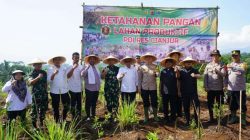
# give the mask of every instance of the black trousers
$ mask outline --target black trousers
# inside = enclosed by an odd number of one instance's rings
[[[230,110],[233,111],[237,111],[239,109],[240,103],[240,91],[229,91],[230,95]],[[246,91],[242,91],[242,111],[244,114],[247,110],[246,103]]]
[[[213,90],[207,92],[207,104],[209,112],[210,118],[211,119],[213,119],[213,108],[215,100],[216,100],[216,101],[219,105],[220,107],[220,103],[223,104],[224,104],[224,98],[223,100],[224,94],[223,90],[215,91],[211,91]]]
[[[15,119],[19,116],[21,120],[22,123],[24,123],[26,119],[26,109],[18,111],[7,111],[7,118],[9,122],[10,122]]]
[[[68,93],[60,94],[58,94],[50,93],[52,100],[52,106],[54,114],[54,118],[56,122],[59,122],[60,115],[59,114],[59,108],[60,100],[62,101],[63,107],[63,120],[65,120],[70,107],[69,108],[70,101],[70,97]]]
[[[177,107],[176,104],[177,99],[177,95],[171,94],[162,94],[162,99],[163,111],[165,119],[169,119],[169,106],[170,104],[171,119],[175,120],[176,118]]]
[[[88,118],[89,117],[95,117],[96,113],[96,106],[99,94],[99,91],[91,91],[87,89],[85,89],[86,98],[85,105],[85,110]]]
[[[200,103],[198,98],[198,94],[196,93],[184,93],[184,95],[182,95],[183,107],[185,115],[185,117],[188,125],[190,122],[190,108],[191,104],[193,105],[194,109],[194,116],[196,121],[198,121],[198,117],[197,115],[199,110],[196,109],[199,109]]]
[[[75,92],[69,91],[71,99],[71,112],[73,116],[73,118],[80,117],[81,117],[82,105],[82,92]]]
[[[122,102],[123,104],[126,103],[130,104],[131,103],[135,101],[136,96],[136,92],[122,92],[121,94],[122,98]]]
[[[177,95],[176,106],[176,112],[179,117],[183,116],[182,115],[182,106],[183,108],[182,101],[182,97],[178,97]]]
[[[143,90],[142,88],[141,95],[141,96],[143,100],[143,104],[144,108],[147,107],[151,106],[150,105],[154,108],[157,108],[158,107],[157,92],[156,90]]]

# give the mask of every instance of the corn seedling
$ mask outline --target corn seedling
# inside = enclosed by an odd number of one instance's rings
[[[118,111],[117,118],[119,122],[118,123],[119,128],[122,130],[126,127],[135,125],[139,123],[139,119],[137,115],[136,114],[136,105],[134,101],[133,103],[127,104],[129,103],[125,103],[120,106]]]
[[[218,103],[215,103],[213,107],[213,111],[215,116],[217,120],[217,130],[220,129],[221,125],[221,122],[225,114],[225,111],[226,109],[224,104],[219,105]]]
[[[60,124],[56,123],[54,120],[50,119],[45,121],[45,125],[47,129],[47,131],[35,131],[31,133],[24,129],[24,130],[32,139],[39,140],[57,140],[68,139],[73,140],[75,139],[81,134],[79,130],[76,129],[77,124],[75,120],[68,125],[65,121]]]
[[[190,126],[190,128],[193,132],[195,136],[195,139],[201,139],[204,133],[204,131],[202,127],[197,125],[195,119],[192,119]]]
[[[98,117],[95,117],[94,121],[93,128],[97,130],[98,138],[102,138],[100,137],[104,136],[103,123],[98,121]]]
[[[197,125],[196,122],[193,118],[192,121],[192,122],[190,126],[191,130],[193,130],[194,133],[196,137],[194,138],[197,139],[201,139],[204,133],[203,133],[204,131],[201,120],[200,119],[200,110],[199,106],[198,109],[193,99],[192,103],[194,108],[195,115],[197,116]]]
[[[150,132],[146,135],[146,139],[149,140],[159,140],[157,133],[158,132]]]
[[[0,140],[14,140],[18,139],[19,136],[21,132],[20,129],[21,131],[21,125],[14,120],[11,122],[6,124],[6,126],[4,126],[1,122],[0,125]]]

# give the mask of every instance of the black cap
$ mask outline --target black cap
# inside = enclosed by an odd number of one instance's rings
[[[232,55],[240,55],[240,50],[233,50],[232,53]]]
[[[213,50],[210,54],[210,56],[217,55],[221,57],[220,51],[218,50]]]

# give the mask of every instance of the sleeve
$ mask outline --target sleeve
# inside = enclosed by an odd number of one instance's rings
[[[72,68],[72,66],[68,66],[66,70],[67,75],[68,74]]]
[[[138,84],[139,80],[139,79],[137,70],[135,68],[135,82],[136,86],[140,86],[138,85],[139,83]]]
[[[51,77],[53,73],[53,69],[51,68],[48,69],[47,81],[50,82],[51,82]]]
[[[143,73],[141,69],[138,69],[138,87],[140,90],[142,86],[143,74]]]
[[[88,66],[84,66],[81,72],[81,76],[84,77],[88,76],[87,75],[88,68],[87,70]]]
[[[26,97],[27,95],[26,100],[28,105],[32,104],[32,96],[27,86],[27,93]]]
[[[221,65],[219,70],[218,73],[220,76],[225,77],[226,73],[224,67],[224,65]]]
[[[182,80],[183,76],[183,73],[181,69],[180,71],[180,78],[179,76],[178,80]]]
[[[119,70],[117,76],[118,81],[121,77],[122,71],[123,71],[122,68],[119,68]]]
[[[208,88],[208,66],[206,66],[204,73],[204,79],[203,86],[204,88]]]
[[[11,81],[9,81],[3,86],[2,91],[2,92],[9,93],[9,92],[11,89],[12,88]]]

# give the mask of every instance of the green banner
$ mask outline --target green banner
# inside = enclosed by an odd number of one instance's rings
[[[133,56],[138,54],[142,55],[148,52],[150,52],[156,56],[160,60],[165,57],[170,52],[177,49],[184,53],[187,56],[192,56],[193,58],[202,62],[211,60],[209,54],[211,50],[215,49],[216,45],[217,33],[218,8],[168,8],[138,7],[128,7],[106,6],[84,6],[83,27],[83,36],[82,40],[83,46],[82,52],[83,56],[94,54],[98,55],[102,58],[104,58],[111,54],[121,58],[125,57],[126,55]]]

